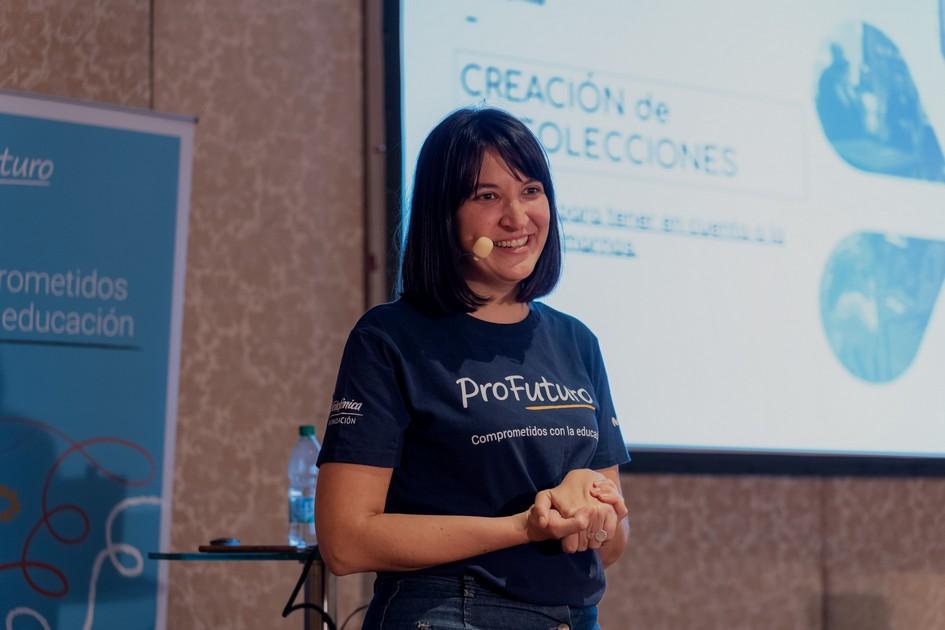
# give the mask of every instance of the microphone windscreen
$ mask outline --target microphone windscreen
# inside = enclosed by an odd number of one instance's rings
[[[482,236],[477,239],[473,245],[472,250],[475,256],[481,259],[487,258],[492,252],[494,245],[493,241],[487,237]]]

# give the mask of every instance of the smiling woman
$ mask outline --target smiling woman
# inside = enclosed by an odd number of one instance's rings
[[[419,155],[402,271],[402,299],[370,309],[351,332],[342,361],[332,407],[334,424],[330,418],[320,459],[317,522],[322,556],[333,573],[379,572],[364,628],[393,630],[435,627],[500,630],[558,627],[586,630],[598,629],[596,608],[605,588],[604,566],[617,560],[625,547],[627,509],[619,490],[617,467],[628,460],[596,338],[580,321],[535,301],[553,290],[560,272],[561,249],[553,187],[546,158],[537,140],[519,120],[497,109],[459,110],[442,121],[429,135]]]
[[[495,245],[491,256],[465,260],[464,277],[470,288],[478,295],[488,298],[493,308],[516,304],[524,306],[517,298],[517,285],[530,276],[534,270],[547,240],[550,217],[550,207],[541,182],[514,171],[490,148],[484,154],[478,180],[471,196],[457,210],[457,229],[461,248],[472,251],[476,241],[483,236],[490,238]]]
[[[440,123],[426,139],[418,159],[401,275],[401,289],[407,299],[432,313],[471,312],[490,304],[493,291],[500,290],[502,298],[512,297],[521,305],[550,292],[559,279],[561,259],[561,247],[553,184],[544,151],[529,130],[520,121],[498,110],[459,110]],[[478,238],[487,237],[497,245],[488,256],[477,262],[470,255]],[[509,251],[509,241],[530,234],[535,236],[526,248]],[[511,254],[494,262],[487,262],[498,253]],[[510,281],[515,283],[514,295],[506,295]],[[501,281],[508,271],[519,277]],[[487,284],[475,287],[478,275]],[[490,287],[489,277],[500,283]]]

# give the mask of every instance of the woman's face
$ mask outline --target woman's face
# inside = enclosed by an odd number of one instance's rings
[[[456,215],[461,249],[469,253],[478,237],[486,236],[494,242],[492,253],[485,259],[476,260],[471,256],[464,258],[464,276],[471,289],[483,296],[496,298],[505,296],[516,289],[518,284],[532,273],[547,239],[550,216],[550,208],[542,183],[514,171],[493,150],[486,150],[480,169],[477,187],[472,194],[459,208]]]

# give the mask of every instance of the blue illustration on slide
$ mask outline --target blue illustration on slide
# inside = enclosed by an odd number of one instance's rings
[[[816,89],[816,108],[826,137],[843,160],[859,170],[921,180],[945,182],[945,159],[939,142],[920,101],[918,93],[906,63],[895,44],[877,28],[866,23],[858,22],[849,24],[835,32],[830,39],[821,67]]]
[[[943,58],[945,58],[945,0],[939,0],[939,25],[940,47]]]
[[[840,242],[831,255],[824,273],[820,290],[820,304],[822,321],[830,347],[845,368],[855,376],[872,383],[886,383],[902,375],[909,367],[917,354],[945,278],[945,242],[859,231]]]

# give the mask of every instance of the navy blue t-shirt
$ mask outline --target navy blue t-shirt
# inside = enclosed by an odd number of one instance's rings
[[[342,462],[393,468],[385,511],[391,513],[483,516],[508,516],[528,509],[538,491],[556,486],[570,470],[581,468],[601,469],[629,461],[614,409],[597,339],[581,322],[540,303],[532,303],[527,318],[515,324],[494,324],[465,314],[431,317],[402,300],[370,309],[355,326],[345,347],[319,463]],[[511,597],[536,604],[581,606],[597,604],[603,594],[606,577],[596,552],[563,554],[558,540],[520,545],[421,571],[439,575],[473,575]]]

